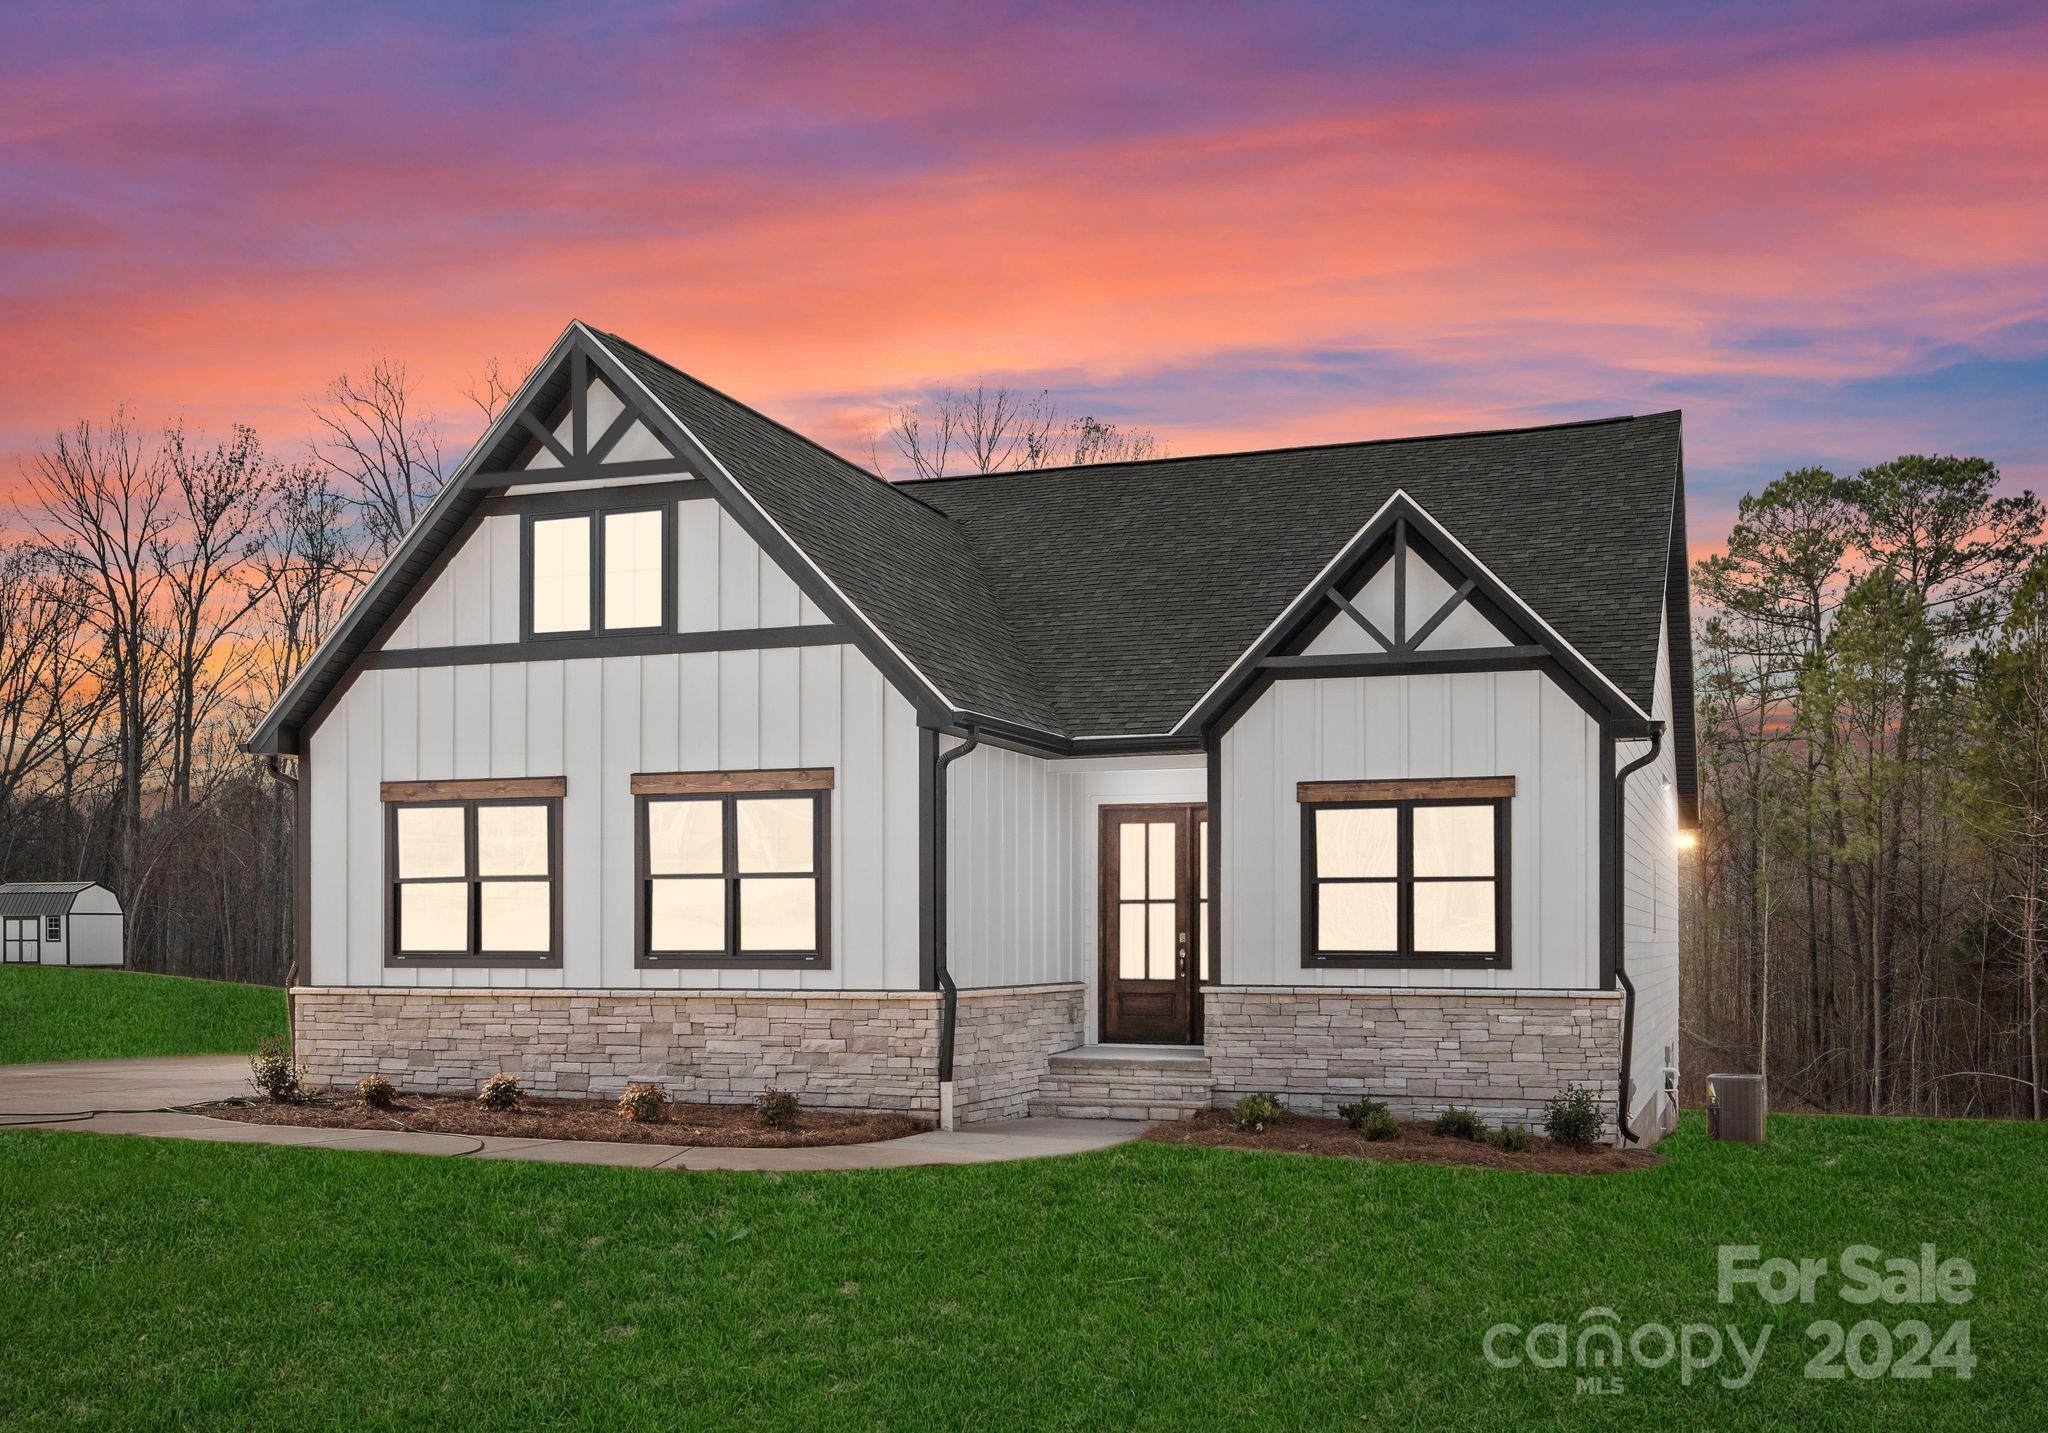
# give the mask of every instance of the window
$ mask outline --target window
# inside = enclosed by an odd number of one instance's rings
[[[1467,780],[1302,783],[1303,965],[1508,966],[1508,809],[1514,786],[1512,777]]]
[[[669,626],[670,511],[666,506],[530,515],[525,530],[528,579],[527,636],[554,637],[663,630]]]
[[[640,964],[700,964],[823,967],[829,966],[827,904],[830,771],[644,774],[632,780],[638,808],[638,856],[641,890],[637,918]]]
[[[45,939],[49,942],[61,942],[63,938],[63,931],[62,916],[53,914],[46,917],[45,924]]]
[[[388,783],[389,961],[395,964],[553,965],[560,964],[558,891],[560,780]]]

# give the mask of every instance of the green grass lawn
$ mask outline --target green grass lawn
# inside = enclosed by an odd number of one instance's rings
[[[2048,1129],[2011,1124],[1777,1118],[1764,1148],[1709,1144],[1691,1117],[1655,1171],[1590,1179],[1141,1145],[1083,1157],[1005,1165],[789,1176],[682,1174],[21,1132],[0,1135],[0,1403],[13,1427],[80,1421],[206,1426],[966,1426],[1617,1427],[2039,1427],[2048,1401]],[[1492,1324],[1568,1323],[1601,1305],[1622,1323],[1779,1325],[1749,1388],[1681,1383],[1677,1366],[1626,1372],[1621,1393],[1576,1393],[1572,1370],[1488,1367],[1481,1341]],[[1860,1308],[1841,1301],[1830,1276],[1812,1307],[1716,1302],[1716,1244],[1755,1243],[1768,1255],[1834,1257],[1856,1242],[1911,1256],[1924,1241],[1975,1264],[1976,1296],[1960,1308]],[[1811,1320],[1971,1321],[1973,1378],[1807,1380]]]
[[[237,1053],[254,1050],[263,1037],[286,1031],[285,993],[275,988],[146,974],[115,969],[0,966],[0,1064],[180,1054]]]

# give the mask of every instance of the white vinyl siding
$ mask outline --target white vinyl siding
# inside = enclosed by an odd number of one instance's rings
[[[1538,671],[1277,681],[1225,736],[1223,754],[1222,984],[1591,988],[1598,986],[1598,727],[1562,689]],[[1511,962],[1508,968],[1306,967],[1302,963],[1300,813],[1295,786],[1302,780],[1514,776],[1518,791],[1509,804]]]
[[[676,575],[679,630],[686,632],[822,624],[831,620],[714,500],[706,498],[678,501]],[[517,514],[493,514],[463,543],[384,646],[393,650],[512,643],[520,641],[521,519]]]
[[[467,667],[360,671],[342,701],[312,736],[308,763],[312,809],[312,984],[365,985],[915,989],[918,982],[918,735],[913,711],[855,647],[826,647],[543,661]],[[831,767],[831,968],[827,970],[641,969],[634,960],[635,808],[629,781],[636,772]],[[472,777],[566,777],[562,822],[563,965],[557,969],[385,968],[381,782]]]

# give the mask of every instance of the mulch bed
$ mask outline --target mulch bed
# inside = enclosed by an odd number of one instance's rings
[[[697,1146],[784,1148],[854,1144],[894,1139],[930,1129],[930,1123],[901,1113],[803,1110],[786,1126],[762,1126],[751,1105],[673,1103],[664,1123],[638,1123],[622,1118],[611,1100],[527,1097],[510,1110],[486,1110],[469,1095],[401,1094],[391,1110],[374,1110],[363,1105],[352,1093],[337,1093],[300,1106],[261,1101],[231,1101],[200,1107],[195,1112],[211,1117],[258,1124],[370,1130]]]
[[[1226,1110],[1199,1111],[1193,1118],[1154,1125],[1142,1138],[1167,1143],[1328,1155],[1388,1161],[1472,1166],[1564,1174],[1616,1173],[1653,1167],[1664,1162],[1661,1155],[1608,1148],[1578,1149],[1532,1134],[1529,1150],[1506,1152],[1483,1143],[1435,1134],[1429,1122],[1401,1120],[1402,1136],[1397,1140],[1369,1141],[1338,1119],[1285,1113],[1260,1131],[1238,1131]]]

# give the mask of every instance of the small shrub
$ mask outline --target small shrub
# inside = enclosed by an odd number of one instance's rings
[[[1551,1140],[1576,1148],[1588,1148],[1600,1142],[1605,1134],[1606,1119],[1591,1089],[1574,1084],[1545,1104],[1544,1130]]]
[[[368,1108],[382,1110],[393,1108],[396,1102],[396,1090],[390,1081],[382,1075],[373,1074],[364,1077],[358,1081],[355,1088],[359,1099]]]
[[[502,1110],[515,1108],[523,1092],[516,1078],[509,1074],[501,1073],[490,1077],[481,1085],[476,1102],[485,1109]]]
[[[670,1098],[661,1087],[648,1083],[634,1083],[628,1085],[618,1100],[617,1113],[628,1121],[643,1123],[658,1123],[666,1120],[670,1105]]]
[[[1530,1137],[1526,1126],[1517,1123],[1504,1125],[1493,1131],[1487,1137],[1487,1142],[1494,1147],[1506,1152],[1524,1152],[1530,1148]]]
[[[1387,1108],[1377,1102],[1368,1102],[1376,1106],[1352,1126],[1366,1139],[1375,1142],[1399,1139],[1403,1132],[1398,1118]]]
[[[800,1112],[801,1107],[798,1096],[790,1092],[771,1089],[762,1094],[756,1102],[756,1117],[761,1124],[771,1127],[782,1127],[792,1124]]]
[[[1352,1129],[1371,1141],[1398,1139],[1402,1132],[1400,1123],[1384,1102],[1368,1099],[1361,1099],[1339,1107],[1338,1113]]]
[[[270,1037],[265,1039],[250,1059],[253,1086],[272,1102],[287,1104],[302,1104],[308,1099],[304,1070],[297,1065],[289,1045],[282,1037]]]
[[[1283,1107],[1275,1096],[1264,1093],[1254,1093],[1242,1097],[1232,1106],[1231,1119],[1237,1129],[1249,1132],[1261,1131],[1283,1113]]]
[[[1339,1106],[1337,1113],[1354,1131],[1360,1129],[1364,1121],[1376,1111],[1385,1110],[1387,1106],[1382,1102],[1363,1098]]]
[[[1472,1109],[1453,1106],[1441,1112],[1434,1122],[1434,1132],[1438,1135],[1473,1141],[1481,1140],[1485,1134],[1485,1124]]]

